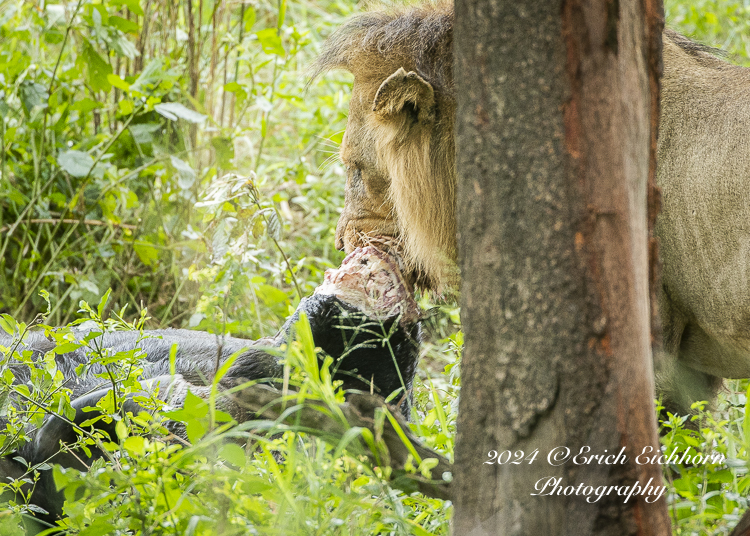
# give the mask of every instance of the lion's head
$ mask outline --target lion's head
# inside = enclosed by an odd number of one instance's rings
[[[367,13],[351,19],[330,38],[315,67],[315,75],[331,69],[346,69],[355,76],[346,131],[340,149],[340,156],[347,169],[344,209],[336,230],[336,245],[348,252],[367,243],[395,242],[406,264],[407,271],[422,287],[444,291],[457,284],[455,196],[456,183],[454,137],[455,101],[452,72],[452,4],[424,5],[385,12]]]

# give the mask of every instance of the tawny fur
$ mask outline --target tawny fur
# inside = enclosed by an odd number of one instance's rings
[[[722,377],[750,377],[750,69],[735,66],[717,57],[707,48],[668,30],[664,34],[664,72],[658,154],[657,180],[663,191],[663,209],[656,226],[664,268],[659,300],[665,337],[663,354],[655,356],[659,388],[670,410],[685,412],[692,401],[711,398]],[[348,125],[340,153],[349,170],[345,206],[337,230],[337,246],[351,249],[379,236],[391,236],[402,244],[409,268],[420,274],[422,285],[440,290],[457,284],[456,257],[454,124],[456,107],[452,75],[452,4],[441,2],[356,15],[331,37],[315,68],[315,74],[340,67],[355,75]],[[384,105],[375,101],[379,87],[401,69],[413,74],[400,93],[389,90],[388,114],[379,113]],[[412,83],[421,80],[430,86],[421,90]],[[434,106],[428,113],[421,107]]]
[[[348,151],[356,154],[350,160],[358,161],[356,153],[374,150],[376,154],[364,159],[373,165],[360,167],[364,184],[380,179],[388,182],[385,197],[361,196],[358,201],[371,205],[350,219],[363,218],[355,233],[341,224],[339,231],[347,251],[392,230],[392,225],[380,227],[365,215],[386,214],[395,223],[407,269],[416,273],[422,285],[445,292],[457,286],[455,202],[455,150],[453,132],[455,113],[452,74],[452,4],[441,2],[396,9],[386,12],[365,13],[350,20],[330,38],[315,67],[314,76],[328,69],[343,68],[353,73],[358,90],[352,98],[348,134],[342,147],[342,157],[346,164]],[[416,120],[411,114],[375,113],[377,92],[383,82],[400,69],[415,73],[428,82],[434,92],[428,104],[434,110],[429,114],[417,113]],[[418,101],[418,92],[412,85],[401,98],[410,101]],[[349,219],[345,210],[344,220]]]

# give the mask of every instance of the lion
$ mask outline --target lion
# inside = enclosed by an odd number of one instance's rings
[[[664,338],[663,350],[655,356],[657,389],[667,410],[685,415],[694,401],[713,399],[724,378],[750,378],[750,144],[750,69],[734,66],[671,30],[665,30],[660,129],[658,140],[657,181],[662,190],[663,206],[656,228],[663,268],[659,302]],[[373,241],[391,240],[398,247],[413,278],[421,287],[442,292],[456,288],[458,281],[456,231],[456,182],[454,129],[456,106],[452,68],[453,6],[449,3],[433,3],[355,15],[329,38],[315,66],[314,77],[330,69],[344,69],[355,75],[347,126],[339,152],[347,171],[344,208],[336,229],[336,246],[347,251]]]

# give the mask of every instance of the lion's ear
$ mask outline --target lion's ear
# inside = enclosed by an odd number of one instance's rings
[[[432,86],[415,72],[411,71],[407,73],[403,68],[399,68],[382,83],[377,92],[373,104],[372,111],[377,115],[384,118],[390,118],[409,109],[416,114],[417,120],[421,123],[426,123],[434,120],[435,108],[434,90]]]

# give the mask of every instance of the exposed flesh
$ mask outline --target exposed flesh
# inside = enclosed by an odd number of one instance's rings
[[[420,318],[420,310],[413,296],[413,288],[405,279],[399,267],[399,260],[391,253],[385,252],[373,246],[361,247],[357,248],[346,257],[339,268],[326,270],[323,284],[315,289],[315,294],[333,295],[342,301],[359,309],[365,316],[382,321],[400,315],[401,325],[413,324]]]

